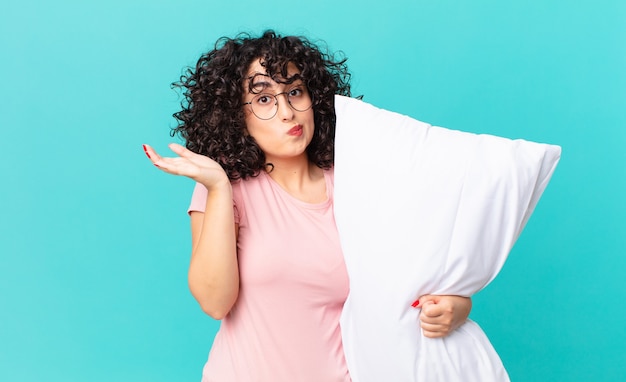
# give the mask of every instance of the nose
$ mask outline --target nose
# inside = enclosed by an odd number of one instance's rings
[[[283,93],[276,96],[277,104],[277,109],[278,107],[277,113],[280,119],[285,121],[292,120],[294,116],[294,111],[289,103],[287,94]]]

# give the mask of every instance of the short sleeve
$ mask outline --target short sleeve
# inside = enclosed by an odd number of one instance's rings
[[[205,211],[208,191],[205,186],[200,183],[196,183],[193,192],[189,208],[188,209],[188,215],[192,212],[200,212],[204,213]]]
[[[205,186],[200,183],[196,183],[194,188],[189,207],[187,211],[188,215],[192,212],[200,212],[204,213],[206,208],[206,203],[207,199],[208,191]],[[239,195],[237,186],[233,185],[233,191],[234,197],[233,202],[234,216],[234,220],[236,224],[240,224],[240,215],[237,201],[237,195]]]

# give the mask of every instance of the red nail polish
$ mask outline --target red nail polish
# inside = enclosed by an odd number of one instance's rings
[[[414,308],[418,306],[419,304],[419,300],[416,300],[416,301],[412,303],[412,307],[414,307]]]
[[[151,158],[148,152],[147,151],[145,144],[143,146],[144,151],[147,156],[147,157],[151,159]]]
[[[158,164],[154,163],[154,166],[161,168],[160,167]]]

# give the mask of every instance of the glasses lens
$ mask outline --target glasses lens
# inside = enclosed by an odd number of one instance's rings
[[[312,101],[306,88],[302,87],[298,87],[293,89],[292,89],[287,93],[288,97],[288,101],[292,108],[298,111],[305,111],[309,109],[312,105]]]
[[[270,119],[276,114],[277,108],[277,101],[274,95],[268,94],[259,94],[252,99],[251,106],[253,112],[258,118],[263,119]]]

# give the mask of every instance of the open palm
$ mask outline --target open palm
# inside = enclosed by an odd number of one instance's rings
[[[144,151],[154,165],[163,171],[170,174],[188,177],[202,184],[209,189],[223,182],[230,182],[224,170],[217,162],[206,156],[195,153],[178,144],[172,143],[168,146],[179,157],[161,157],[150,145],[144,145]]]

